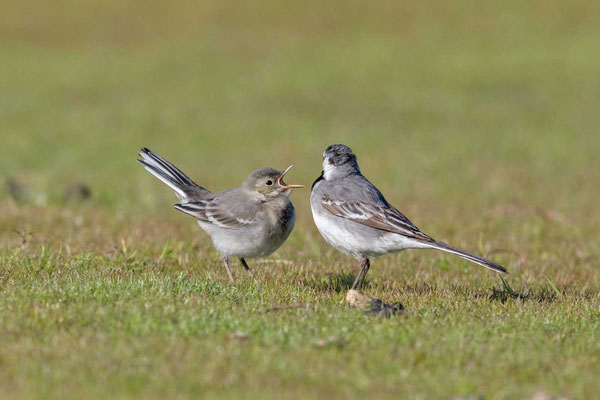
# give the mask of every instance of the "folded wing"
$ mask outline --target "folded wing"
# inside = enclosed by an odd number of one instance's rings
[[[377,203],[372,203],[360,201],[350,203],[348,202],[334,201],[324,196],[321,206],[334,215],[368,226],[385,231],[396,233],[417,240],[431,248],[440,250],[457,255],[465,259],[497,272],[507,273],[507,271],[504,267],[492,261],[474,254],[433,239],[419,230],[410,220],[394,207],[385,202]]]
[[[223,228],[234,229],[240,229],[252,225],[254,221],[254,216],[250,215],[236,215],[236,213],[229,209],[217,198],[214,199],[184,203],[174,205],[174,208],[199,220],[204,221]]]
[[[427,242],[435,242],[432,238],[420,231],[410,220],[394,207],[385,203],[375,203],[362,201],[350,202],[336,201],[324,196],[321,203],[324,209],[334,215],[368,226],[385,231],[396,233],[412,238]]]

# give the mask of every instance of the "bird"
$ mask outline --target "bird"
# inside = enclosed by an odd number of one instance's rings
[[[229,189],[218,193],[214,193],[195,183],[185,174],[171,163],[147,148],[142,148],[137,160],[153,175],[174,190],[179,202],[173,205],[175,209],[195,218],[200,226],[211,238],[214,246],[220,254],[231,283],[236,283],[230,268],[230,259],[237,257],[254,282],[258,283],[245,259],[265,257],[276,251],[285,241],[293,230],[296,218],[295,209],[290,199],[292,189],[304,187],[301,185],[289,185],[282,180],[294,164],[281,171],[273,168],[265,167],[252,171],[240,187]]]
[[[406,249],[435,249],[453,254],[497,272],[508,273],[504,267],[492,261],[437,240],[424,233],[403,214],[386,200],[382,194],[361,172],[355,155],[350,147],[342,144],[335,144],[326,148],[323,154],[322,172],[312,185],[310,201],[314,222],[325,241],[338,250],[352,256],[361,262],[360,269],[352,285],[351,290],[359,290],[370,267],[370,259],[390,253],[399,252]]]

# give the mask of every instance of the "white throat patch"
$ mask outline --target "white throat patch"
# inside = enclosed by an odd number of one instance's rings
[[[325,179],[325,180],[329,180],[333,177],[332,176],[335,168],[336,167],[329,163],[327,158],[326,157],[323,161],[323,175]]]

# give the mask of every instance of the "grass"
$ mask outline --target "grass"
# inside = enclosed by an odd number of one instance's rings
[[[473,395],[488,399],[527,398],[538,392],[574,398],[593,398],[600,388],[600,304],[598,182],[600,101],[598,5],[591,1],[549,2],[380,3],[367,6],[359,2],[279,3],[182,3],[167,7],[159,2],[44,2],[29,0],[7,4],[0,17],[0,176],[7,184],[0,188],[0,398],[325,398],[444,398]],[[404,313],[391,319],[374,318],[344,305],[344,295],[359,266],[324,243],[311,220],[307,189],[292,195],[299,218],[287,243],[270,258],[249,263],[263,285],[255,287],[238,264],[233,267],[238,283],[232,287],[207,236],[187,217],[170,209],[176,197],[134,161],[139,147],[146,146],[165,156],[209,189],[220,190],[240,184],[250,170],[265,165],[281,168],[296,162],[288,180],[308,185],[319,175],[322,149],[340,141],[356,151],[363,171],[414,222],[431,236],[490,257],[511,271],[504,279],[458,258],[425,251],[411,251],[374,260],[365,293],[405,305]],[[81,187],[90,188],[91,198],[79,195]]]

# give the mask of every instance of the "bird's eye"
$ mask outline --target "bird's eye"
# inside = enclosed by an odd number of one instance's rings
[[[270,186],[271,184],[272,186],[273,182],[272,180],[268,180],[266,183],[266,185]]]

